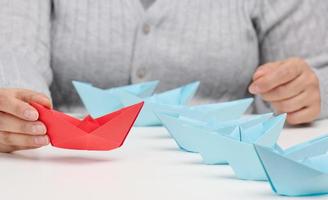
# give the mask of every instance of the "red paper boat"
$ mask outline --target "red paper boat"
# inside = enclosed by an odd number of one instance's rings
[[[60,112],[50,109],[35,103],[30,103],[39,111],[39,120],[45,124],[47,128],[47,133],[53,146],[61,148],[83,150],[111,150],[120,147],[124,142],[140,111],[143,106],[143,102],[119,110],[101,117],[94,119],[90,116],[88,116],[82,120],[77,119]]]

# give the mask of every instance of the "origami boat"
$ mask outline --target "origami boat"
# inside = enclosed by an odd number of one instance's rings
[[[53,110],[47,108],[35,103],[30,104],[38,110],[39,114],[39,119],[47,126],[47,133],[50,139],[51,144],[56,147],[68,149],[87,150],[111,150],[120,147],[124,142],[139,113],[143,106],[143,102],[136,104],[98,118],[94,119],[90,116],[88,116],[82,120],[77,119],[60,112]]]
[[[175,123],[175,128],[179,127],[179,130],[171,131],[171,134],[175,132],[180,134],[172,136],[174,137],[180,147],[188,151],[199,152],[203,159],[204,163],[209,164],[224,164],[228,163],[232,168],[238,178],[246,180],[267,180],[267,178],[254,148],[253,144],[259,144],[274,149],[276,146],[276,142],[281,132],[285,121],[286,115],[280,115],[266,120],[266,116],[262,118],[263,122],[257,124],[252,126],[247,125],[245,129],[240,126],[236,127],[231,133],[225,132],[221,128],[221,132],[214,131],[199,125],[194,125],[190,123],[180,123],[178,127],[177,124],[171,116],[162,117],[163,115],[160,117],[164,124]],[[168,120],[172,120],[169,123]]]
[[[202,121],[204,121],[208,123],[219,124],[223,123],[223,121],[229,121],[240,118],[245,112],[251,104],[253,102],[253,98],[247,98],[245,99],[237,100],[228,102],[216,103],[200,105],[192,106],[172,106],[168,109],[164,110],[160,108],[155,108],[156,113],[168,113],[168,114],[187,118]]]
[[[226,162],[231,166],[236,176],[241,179],[248,180],[267,180],[267,178],[255,151],[253,144],[258,144],[272,149],[276,149],[276,143],[283,128],[286,116],[287,115],[279,115],[256,125],[244,129],[240,127],[235,129],[232,133],[227,136],[220,134],[211,134],[206,137],[207,145],[203,145],[200,149],[200,153],[205,163],[212,164],[218,164]]]
[[[324,136],[308,142],[298,145],[289,149],[284,152],[278,152],[259,145],[254,146],[260,159],[272,189],[276,194],[291,196],[306,196],[313,195],[328,194],[328,136]]]
[[[180,148],[185,151],[192,152],[199,152],[200,147],[199,142],[203,140],[204,135],[214,132],[224,135],[228,135],[233,133],[236,128],[241,127],[245,129],[265,121],[272,117],[272,113],[267,114],[248,117],[241,118],[234,120],[227,121],[221,122],[216,122],[216,123],[198,120],[179,115],[164,113],[157,113],[159,119],[160,119],[164,126]],[[204,161],[207,162],[207,160]]]
[[[167,91],[162,93],[156,94],[150,97],[145,98],[141,98],[137,96],[127,92],[121,92],[117,94],[117,97],[124,106],[128,106],[136,103],[141,101],[145,102],[144,106],[135,124],[137,126],[152,126],[161,125],[161,121],[160,121],[155,113],[157,109],[158,110],[174,111],[175,110],[181,108],[187,104],[195,94],[199,86],[199,82],[193,82],[195,83],[188,84],[182,87]]]
[[[122,91],[128,92],[132,94],[142,98],[151,96],[158,85],[159,81],[153,81],[142,83],[125,86],[112,88],[108,89],[103,89],[95,87],[90,84],[77,81],[72,81],[73,85],[78,93],[84,105],[93,118],[96,118],[117,110],[121,108],[125,107],[117,97],[116,94]]]

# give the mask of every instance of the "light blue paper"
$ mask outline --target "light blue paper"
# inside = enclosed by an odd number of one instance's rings
[[[268,116],[264,115],[261,123],[246,128],[240,128],[243,126],[236,126],[232,132],[227,132],[223,129],[219,132],[204,128],[204,127],[198,124],[184,123],[182,120],[175,117],[163,114],[158,114],[163,123],[168,129],[172,136],[180,147],[186,151],[199,152],[203,159],[204,163],[209,164],[224,164],[229,163],[238,178],[248,180],[266,180],[266,176],[259,159],[252,144],[260,144],[269,147],[273,149],[284,125],[286,115],[281,115],[267,119]]]
[[[328,174],[328,153],[326,152],[327,153],[323,154],[312,157],[305,158],[305,159],[300,162],[310,167],[318,170],[327,174]]]
[[[130,93],[125,92],[121,92],[117,95],[120,100],[125,107],[139,102],[144,100],[144,105],[135,123],[135,126],[151,126],[162,125],[161,121],[158,118],[156,114],[155,115],[156,110],[174,111],[178,109],[184,109],[189,102],[195,94],[199,86],[199,82],[195,82],[186,85],[182,87],[167,91],[162,93],[156,94],[150,97],[144,98],[137,97],[137,96]]]
[[[236,126],[236,124],[245,122],[250,120],[247,118],[254,118],[253,121],[255,122],[254,116],[248,117],[241,117],[253,101],[252,97],[244,99],[228,102],[211,104],[207,104],[194,106],[172,106],[168,109],[159,108],[155,108],[155,113],[164,113],[173,116],[175,116],[186,121],[189,121],[194,124],[198,124],[213,129],[217,129],[231,127]],[[271,117],[272,114],[265,114]],[[264,118],[262,116],[255,118]]]
[[[226,162],[231,166],[236,176],[241,179],[248,180],[267,180],[267,178],[255,151],[253,144],[259,144],[274,149],[279,136],[283,128],[286,116],[287,115],[279,115],[257,125],[251,127],[245,130],[243,130],[236,128],[232,135],[236,135],[233,139],[219,134],[212,134],[207,140],[207,145],[202,146],[200,149],[200,153],[203,158],[205,163],[212,164],[218,164]],[[240,134],[239,140],[235,137],[238,136],[236,132]]]
[[[156,113],[169,133],[176,142],[181,149],[190,152],[199,152],[199,141],[204,137],[203,134],[207,134],[213,132],[224,135],[232,137],[236,132],[238,132],[238,137],[240,137],[239,129],[243,129],[247,128],[253,124],[254,125],[261,123],[272,117],[272,113],[268,114],[254,116],[245,118],[241,118],[237,120],[233,120],[215,124],[202,121],[185,117],[175,113]],[[233,131],[238,127],[237,131]],[[237,139],[240,140],[240,138]]]
[[[153,81],[142,83],[126,86],[118,87],[107,89],[102,89],[95,87],[90,84],[77,81],[72,81],[72,82],[84,105],[93,118],[97,118],[102,116],[106,114],[117,110],[124,107],[120,100],[116,94],[122,91],[125,91],[131,93],[140,97],[144,97],[151,96],[158,85],[159,81]]]
[[[99,117],[124,107],[132,105],[139,102],[144,101],[145,103],[142,110],[139,115],[135,124],[135,126],[147,126],[162,125],[153,111],[156,109],[168,110],[172,107],[182,106],[187,104],[195,94],[199,86],[199,82],[195,82],[184,86],[161,93],[149,96],[155,88],[159,81],[155,81],[144,83],[105,90],[93,87],[92,85],[74,81],[73,83],[81,98],[86,108],[92,117]]]
[[[268,114],[255,115],[247,116],[243,116],[237,119],[227,121],[219,122],[220,123],[211,121],[205,125],[208,127],[212,130],[214,130],[218,132],[223,132],[230,133],[238,126],[242,129],[244,130],[263,122],[267,120],[273,116],[273,113],[266,113]]]
[[[274,151],[265,147],[259,145],[255,145],[255,148],[263,166],[273,191],[277,194],[291,196],[303,196],[324,194],[328,194],[328,163],[327,159],[328,143],[328,136],[324,136],[288,149],[282,153]]]
[[[278,151],[278,153],[287,157],[294,160],[302,160],[308,157],[312,157],[326,153],[328,149],[328,135],[324,135],[308,141],[297,145],[295,145],[287,149]]]
[[[219,122],[227,121],[231,120],[236,119],[242,116],[251,104],[253,102],[253,98],[247,98],[245,99],[238,100],[227,102],[217,103],[201,105],[194,106],[186,108],[183,110],[177,111],[181,115],[189,118],[196,119],[204,121],[210,121],[214,123]]]

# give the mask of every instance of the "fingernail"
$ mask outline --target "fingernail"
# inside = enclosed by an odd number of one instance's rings
[[[256,85],[252,85],[251,87],[250,85],[249,91],[250,93],[255,94],[259,93],[260,91],[258,86]]]
[[[34,140],[35,144],[40,145],[47,145],[49,142],[49,140],[47,136],[38,136],[40,137],[35,137]]]
[[[25,116],[27,120],[37,120],[38,118],[38,112],[34,110],[30,109],[24,111],[24,116]]]
[[[46,132],[46,130],[44,126],[44,125],[39,124],[37,125],[33,125],[32,127],[32,131],[33,133],[37,133],[42,134]]]
[[[46,104],[47,103],[51,104],[50,103],[50,102],[48,98],[42,96],[42,97],[39,98],[43,100],[40,100]]]

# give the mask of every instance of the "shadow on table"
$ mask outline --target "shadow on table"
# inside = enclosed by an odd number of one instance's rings
[[[156,133],[152,134],[144,135],[143,137],[147,139],[172,139],[172,137],[168,134],[157,134]]]
[[[312,128],[316,125],[317,125],[314,121],[313,123],[309,123],[297,125],[293,125],[285,124],[284,128],[287,129],[291,129],[300,128],[298,129],[302,128],[303,129],[308,128]]]
[[[173,147],[169,146],[171,147],[163,146],[160,146],[156,147],[156,150],[163,151],[168,151],[181,152],[185,153],[186,152],[182,151],[177,147]]]
[[[256,196],[255,199],[260,198],[267,198],[284,199],[289,199],[292,197],[288,196],[286,196],[275,194],[271,189],[269,190],[258,191],[252,195]],[[322,195],[314,195],[302,196],[298,196],[295,198],[302,199],[310,199],[308,198],[315,199],[327,199],[328,195],[324,195],[320,194]]]
[[[41,155],[32,155],[34,154],[29,155],[16,153],[6,154],[0,153],[0,158],[5,158],[6,160],[21,161],[31,161],[48,163],[63,164],[73,164],[77,165],[102,163],[109,162],[113,162],[117,161],[117,159],[111,158],[99,158],[101,157],[94,158],[87,156],[68,156],[50,155],[47,158],[45,155],[39,156]]]

